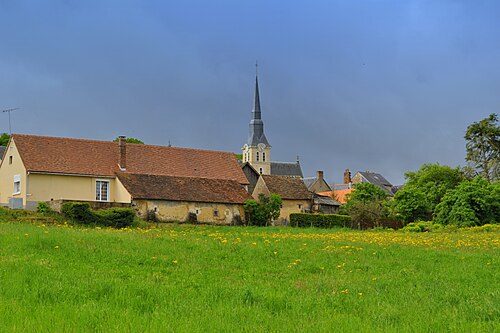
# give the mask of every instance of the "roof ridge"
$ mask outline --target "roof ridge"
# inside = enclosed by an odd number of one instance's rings
[[[159,174],[143,173],[139,173],[123,172],[119,172],[115,174],[118,176],[122,175],[143,176],[148,176],[165,177],[176,178],[197,179],[206,179],[211,181],[213,180],[220,181],[224,181],[235,182],[239,184],[237,180],[232,179],[214,178],[198,176],[186,176],[166,175]]]

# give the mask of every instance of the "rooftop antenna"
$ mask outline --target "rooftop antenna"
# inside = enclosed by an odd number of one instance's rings
[[[13,111],[20,109],[21,108],[9,108],[11,109],[7,109],[0,111],[3,113],[8,113],[9,115],[9,134],[12,135],[11,126],[11,118],[10,113]]]

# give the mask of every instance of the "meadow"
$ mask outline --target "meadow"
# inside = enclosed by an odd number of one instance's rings
[[[500,332],[500,232],[461,231],[436,233],[406,233],[398,231],[374,231],[330,230],[172,225],[149,229],[104,229],[30,223],[2,222],[0,228],[0,332],[328,332]]]

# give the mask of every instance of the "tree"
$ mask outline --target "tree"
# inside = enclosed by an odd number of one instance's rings
[[[488,183],[483,177],[479,176],[470,181],[465,181],[458,185],[455,189],[448,191],[436,208],[436,215],[435,222],[443,224],[451,224],[461,226],[474,226],[486,224],[500,223],[500,182]]]
[[[139,144],[144,144],[144,142],[138,139],[134,138],[126,138],[126,142],[128,143]],[[113,140],[113,142],[117,142],[119,141],[119,137],[117,137],[117,138]]]
[[[476,122],[468,126],[464,138],[467,140],[466,147],[467,152],[466,159],[470,168],[489,182],[500,179],[500,127],[498,124],[498,116],[493,113],[486,118],[478,122]]]
[[[6,133],[2,133],[0,136],[0,146],[7,146],[8,143],[10,139],[10,135]]]
[[[259,194],[259,200],[246,200],[244,207],[246,219],[248,225],[267,226],[273,220],[279,218],[282,201],[280,196],[276,194],[272,194],[268,197],[263,194]]]
[[[370,226],[380,226],[381,221],[388,216],[387,204],[388,202],[388,196],[386,192],[376,185],[369,183],[361,183],[354,185],[354,190],[348,196],[347,201],[343,210],[350,215],[354,223],[361,227],[361,225]]]
[[[420,219],[427,220],[432,219],[435,208],[441,201],[441,200],[448,191],[456,187],[465,178],[459,168],[453,168],[436,164],[423,164],[421,168],[416,172],[408,172],[404,174],[407,181],[403,188],[396,193],[394,199],[394,209],[397,216],[404,222],[412,222]]]

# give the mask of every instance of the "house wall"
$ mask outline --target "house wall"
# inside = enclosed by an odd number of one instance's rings
[[[146,219],[149,211],[154,211],[157,219],[164,222],[171,221],[186,221],[190,212],[197,214],[197,221],[201,223],[210,223],[222,225],[229,225],[233,223],[234,219],[239,219],[244,220],[244,210],[242,204],[207,203],[203,203],[180,201],[152,200],[133,200],[133,206],[136,210],[140,218]]]
[[[358,184],[363,182],[364,180],[361,174],[359,172],[355,174],[352,178],[352,181],[351,179],[352,184]]]
[[[318,179],[317,181],[313,183],[308,190],[315,193],[330,191],[331,191],[331,189],[328,185],[324,179]]]
[[[26,170],[20,156],[14,141],[12,138],[5,152],[5,157],[0,163],[0,205],[5,206],[9,206],[9,200],[12,198],[22,199],[22,206],[26,207]],[[14,175],[20,175],[20,193],[16,194],[13,194],[14,190]],[[10,163],[10,157],[12,157],[12,163]]]
[[[48,174],[28,174],[28,200],[33,202],[57,200],[92,201],[96,201],[96,180],[104,180],[109,181],[109,202],[131,203],[131,197],[120,182],[116,179],[104,178],[85,176],[53,175]]]
[[[310,200],[294,200],[282,199],[282,206],[280,211],[280,215],[277,222],[276,220],[274,225],[288,225],[290,220],[290,213],[300,213],[309,212],[311,207],[310,206]]]

